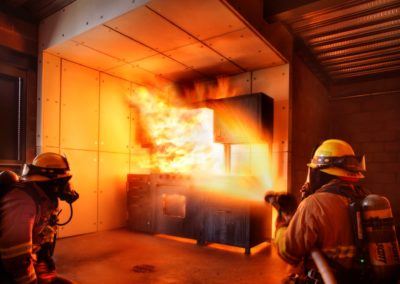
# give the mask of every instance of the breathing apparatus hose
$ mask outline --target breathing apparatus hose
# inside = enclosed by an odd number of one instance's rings
[[[72,203],[68,203],[69,205],[70,211],[70,215],[67,221],[63,223],[58,223],[58,219],[56,225],[59,226],[64,226],[71,222],[71,221],[73,217],[73,210]],[[57,215],[57,217],[59,216],[62,211],[63,210],[60,210]]]
[[[320,250],[315,249],[311,252],[311,256],[321,276],[324,283],[329,284],[337,284],[337,282],[333,272],[327,261],[324,256]]]

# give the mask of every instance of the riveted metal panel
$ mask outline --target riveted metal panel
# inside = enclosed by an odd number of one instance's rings
[[[123,227],[126,225],[127,218],[126,195],[126,178],[129,171],[129,154],[125,154],[101,152],[99,154],[99,201],[98,205],[99,219],[99,231]]]
[[[49,147],[41,146],[43,147],[38,146],[37,148],[36,146],[36,153],[37,155],[42,153],[49,152],[56,153],[60,154],[60,148],[56,147]],[[61,154],[63,154],[62,152]]]
[[[98,132],[99,110],[99,72],[68,61],[62,60],[61,100],[61,127],[60,131],[61,139],[61,147],[64,148],[88,150],[98,150]]]
[[[229,87],[233,90],[233,94],[236,95],[243,95],[252,93],[251,78],[251,72],[246,72],[238,75],[229,77]]]
[[[247,28],[219,36],[206,40],[205,42],[214,49],[225,56],[230,60],[234,62],[243,68],[250,71],[273,66],[280,65],[284,63],[280,57],[270,48],[267,45],[263,40]]]
[[[179,0],[171,0],[167,1],[161,0],[154,0],[147,4],[148,6],[164,16],[199,39],[205,39],[237,30],[245,27],[244,23],[237,17],[219,0],[204,0],[200,1],[196,0],[187,0],[183,1]]]
[[[186,67],[182,64],[175,61],[165,56],[159,54],[154,56],[135,62],[135,65],[140,68],[148,71],[154,74],[168,78],[168,76],[178,73],[182,73],[186,71],[192,71]]]
[[[203,44],[201,42],[189,45],[176,49],[170,51],[165,54],[177,61],[182,63],[189,67],[194,69],[206,75],[210,76],[235,74],[241,72],[239,68],[230,62],[225,58]]]
[[[288,151],[289,137],[289,64],[285,65],[259,70],[252,73],[252,92],[262,92],[271,96],[274,100],[274,116],[273,139],[273,145],[272,143],[273,152],[277,152]]]
[[[100,76],[100,131],[99,135],[100,139],[99,146],[100,151],[116,152],[123,153],[129,153],[130,112],[129,98],[130,94],[130,82],[102,73]]]
[[[126,62],[130,62],[138,60],[156,54],[157,52],[109,28],[105,26],[101,25],[73,38],[73,40],[93,49],[97,50],[105,54],[107,54],[113,57]]]
[[[83,65],[89,67],[93,68],[97,70],[104,70],[120,65],[121,61],[116,58],[110,56],[88,47],[73,41],[68,41],[61,44],[53,47],[47,50],[50,53],[63,58]]]
[[[195,42],[195,39],[186,33],[146,7],[141,7],[132,11],[106,23],[106,25],[158,51],[163,52],[169,50]]]
[[[80,0],[74,2],[45,19],[41,21],[39,28],[39,47],[42,51],[72,38],[77,35],[82,33],[109,20],[119,16],[148,2],[148,0],[111,0]]]
[[[141,148],[139,145],[135,145],[131,147],[130,156],[130,168],[129,172],[131,173],[140,174],[149,174],[150,172],[150,167],[147,166],[150,165],[150,154],[149,149],[145,148]]]
[[[153,73],[143,69],[135,66],[132,64],[124,64],[117,67],[108,70],[105,72],[135,83],[140,85],[151,86],[158,84],[167,83],[165,79]]]
[[[67,149],[61,149],[61,153],[66,155],[70,164],[71,171],[73,176],[71,181],[75,189],[80,195],[79,199],[73,203],[74,214],[72,222],[60,228],[60,236],[64,237],[81,234],[95,232],[97,231],[97,199],[98,157],[98,151],[71,150]],[[60,217],[60,222],[63,222],[67,220],[69,216],[69,206],[64,202],[60,202],[60,207],[62,210]]]
[[[59,131],[60,125],[60,102],[61,68],[61,59],[53,55],[44,52],[42,62],[42,80],[41,84],[42,88],[42,94],[41,101],[37,102],[42,106],[42,129],[41,133],[42,141],[41,145],[47,147],[59,147],[60,143],[60,135]]]

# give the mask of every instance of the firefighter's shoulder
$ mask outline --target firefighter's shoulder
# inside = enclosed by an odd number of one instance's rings
[[[4,194],[1,198],[0,204],[2,212],[6,212],[10,210],[18,210],[23,208],[26,213],[30,212],[35,213],[36,213],[36,203],[34,199],[24,188],[20,187],[13,187]],[[31,209],[33,210],[28,210]]]

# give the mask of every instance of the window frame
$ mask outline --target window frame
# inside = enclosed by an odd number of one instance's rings
[[[0,61],[0,75],[7,77],[18,78],[20,86],[19,93],[19,105],[18,126],[19,130],[18,141],[18,158],[15,160],[10,160],[0,159],[0,166],[20,166],[25,163],[26,155],[26,145],[27,133],[26,129],[27,121],[27,72],[23,70],[14,67],[6,64]]]

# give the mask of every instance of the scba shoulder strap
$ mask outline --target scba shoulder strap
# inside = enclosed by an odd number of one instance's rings
[[[369,270],[369,260],[368,255],[367,246],[364,235],[364,226],[362,210],[362,202],[369,193],[364,189],[361,186],[348,183],[337,182],[337,183],[329,184],[320,189],[319,192],[326,192],[343,196],[349,199],[349,215],[351,219],[352,228],[354,237],[354,243],[356,247],[356,255],[357,263],[354,268],[357,272],[358,277],[361,283],[368,279],[370,271]]]

